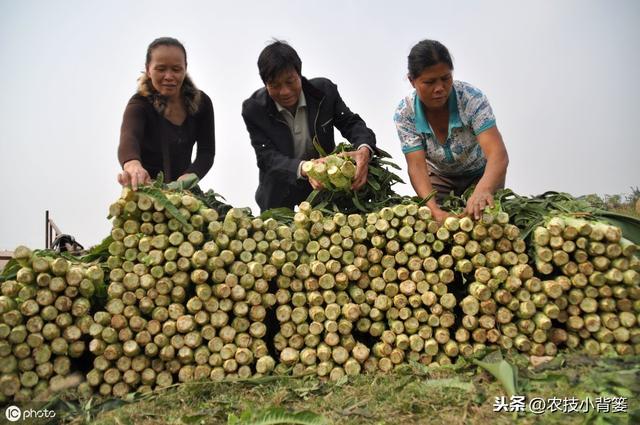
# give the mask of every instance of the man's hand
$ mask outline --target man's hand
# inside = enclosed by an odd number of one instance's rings
[[[323,184],[319,181],[311,177],[305,172],[303,168],[301,168],[300,171],[301,176],[305,177],[307,179],[314,190],[320,190],[324,188]],[[325,158],[323,157],[320,158],[309,160],[314,163],[320,163],[325,162]]]
[[[368,164],[371,157],[371,152],[366,146],[362,146],[355,151],[345,152],[344,154],[354,159],[356,164],[356,173],[353,179],[352,184],[352,190],[358,190],[366,183],[368,175]]]
[[[492,207],[494,206],[493,194],[488,190],[478,187],[476,188],[471,196],[468,200],[465,212],[473,217],[477,220],[481,218],[483,211],[487,206]]]
[[[151,179],[147,171],[141,165],[140,161],[136,160],[132,160],[125,163],[122,172],[118,176],[118,182],[123,186],[130,185],[133,190],[137,190],[138,185],[147,184],[151,182]]]

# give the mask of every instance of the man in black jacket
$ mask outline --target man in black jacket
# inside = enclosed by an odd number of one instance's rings
[[[307,160],[322,161],[313,145],[313,139],[327,152],[332,152],[335,148],[334,125],[348,141],[358,149],[348,154],[354,158],[357,168],[352,187],[355,191],[363,186],[367,181],[368,162],[375,149],[375,135],[358,115],[351,112],[340,97],[336,85],[326,78],[316,78],[309,80],[301,76],[301,60],[293,48],[284,42],[276,41],[262,51],[258,60],[259,72],[265,86],[252,94],[250,98],[243,102],[242,114],[255,152],[259,169],[259,185],[256,192],[256,199],[261,211],[278,207],[293,207],[306,199],[312,190],[321,187],[320,183],[306,176],[300,165]]]

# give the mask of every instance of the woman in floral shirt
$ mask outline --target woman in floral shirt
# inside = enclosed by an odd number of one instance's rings
[[[468,83],[453,80],[453,64],[447,48],[436,40],[423,40],[413,47],[408,58],[408,77],[415,91],[401,101],[394,115],[394,119],[408,166],[408,171],[412,185],[419,197],[426,197],[434,188],[439,193],[427,203],[437,221],[442,221],[449,214],[440,208],[439,204],[451,191],[459,195],[472,185],[477,185],[467,203],[467,213],[479,219],[484,207],[493,205],[493,195],[497,189],[504,187],[508,158],[507,152],[488,101],[482,92]]]

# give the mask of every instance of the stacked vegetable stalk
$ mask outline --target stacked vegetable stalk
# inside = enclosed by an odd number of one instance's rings
[[[367,236],[362,216],[355,214],[347,216],[340,213],[327,217],[317,210],[312,210],[308,203],[302,203],[291,227],[282,226],[277,230],[282,239],[279,250],[272,254],[271,263],[279,268],[276,297],[278,305],[275,312],[280,328],[274,339],[274,344],[281,360],[276,372],[283,372],[292,366],[294,374],[313,373],[336,380],[345,375],[359,374],[369,357],[370,349],[354,339],[355,324],[363,314],[363,301],[355,299],[347,290],[359,284],[366,284],[362,272],[366,265],[367,246],[363,244]]]
[[[579,319],[567,318],[576,308],[566,307],[573,302],[565,296],[570,280],[565,274],[544,280],[534,275],[519,228],[510,223],[507,213],[485,214],[480,222],[449,217],[441,228],[432,220],[428,208],[411,205],[397,205],[366,216],[337,214],[326,218],[304,205],[296,216],[295,245],[305,244],[302,265],[283,264],[278,279],[278,318],[282,325],[274,343],[281,356],[281,369],[293,366],[296,373],[313,372],[338,378],[345,373],[328,355],[339,345],[339,358],[343,361],[364,332],[375,338],[369,355],[366,344],[361,346],[366,353],[360,362],[364,369],[388,370],[410,359],[427,364],[447,364],[458,355],[468,356],[488,346],[511,348],[534,355],[555,355],[559,346],[566,344],[575,348],[575,333],[567,332],[565,323],[575,327]],[[617,289],[618,297],[630,297],[616,304],[607,301],[611,312],[617,309],[617,321],[609,315],[610,326],[618,328],[614,337],[637,345],[637,301],[638,283],[635,270],[626,273],[627,290]],[[461,273],[466,281],[462,291],[455,291],[451,286],[455,277],[454,271]],[[633,352],[633,346],[617,344],[614,349],[625,354]],[[456,323],[458,300],[463,314]],[[633,245],[625,244],[626,253],[633,253]],[[629,269],[638,261],[628,257]],[[611,340],[609,333],[602,331],[603,336]]]
[[[26,247],[18,247],[14,257],[22,267],[17,273],[16,279],[3,282],[0,303],[0,399],[22,401],[45,398],[52,392],[66,387],[65,380],[72,370],[72,361],[82,356],[86,348],[86,343],[83,337],[87,335],[92,324],[90,313],[90,299],[98,285],[102,284],[104,275],[100,266],[71,262],[63,258],[54,258],[33,254]]]
[[[510,293],[524,285],[533,284],[533,270],[527,265],[526,244],[519,236],[519,229],[510,223],[506,213],[485,214],[480,222],[475,222],[469,218],[448,217],[441,227],[431,220],[428,208],[419,208],[415,220],[412,206],[397,206],[391,209],[396,217],[389,216],[392,225],[400,220],[401,226],[395,239],[403,244],[392,260],[387,249],[392,247],[391,254],[395,252],[394,239],[385,244],[387,264],[381,261],[382,267],[391,266],[382,273],[385,292],[390,290],[393,297],[391,304],[383,301],[378,304],[390,306],[386,314],[387,324],[392,332],[383,331],[381,343],[374,347],[374,354],[391,353],[390,349],[400,349],[407,358],[425,363],[447,364],[458,355],[468,356],[492,344],[510,348],[519,333],[517,328],[506,328],[506,333],[501,332],[502,324],[510,324],[520,308],[520,299],[509,303],[509,308],[498,305],[511,301]],[[463,286],[453,285],[456,275],[453,271],[460,273],[464,282]],[[379,363],[383,370],[390,368],[389,363],[381,358]],[[398,277],[399,286],[387,278]],[[374,289],[382,281],[372,281]],[[455,315],[459,312],[463,313],[457,322]],[[391,359],[391,364],[398,364],[397,360]],[[401,326],[396,317],[404,320]],[[393,231],[387,237],[396,236]],[[523,303],[526,294],[522,293]]]
[[[438,257],[437,264],[446,265],[462,275],[463,285],[452,291],[442,287],[428,272],[435,267],[435,260],[431,258],[424,259],[427,281],[433,288],[421,296],[428,307],[427,311],[433,315],[443,308],[447,311],[446,323],[451,329],[451,336],[441,329],[435,329],[434,334],[441,350],[437,360],[440,364],[449,362],[458,355],[468,356],[491,345],[499,345],[509,349],[513,344],[512,338],[501,331],[501,324],[510,323],[519,307],[519,302],[510,303],[511,310],[499,305],[507,303],[504,286],[518,288],[532,277],[533,271],[527,264],[526,244],[519,236],[519,228],[509,223],[509,216],[504,213],[491,214],[486,213],[480,221],[474,222],[468,217],[460,218],[448,217],[440,228],[436,227],[434,250],[443,249],[436,242],[444,242],[445,254]],[[431,351],[436,353],[438,346],[427,340],[424,345],[430,342]],[[458,321],[454,323],[454,312],[461,313]],[[439,304],[433,301],[436,295],[440,296]],[[453,272],[445,272],[453,279]],[[493,296],[498,291],[498,300]],[[430,317],[429,322],[438,322]],[[418,287],[425,284],[418,282]]]
[[[435,362],[447,363],[458,354],[458,346],[452,339],[451,329],[455,322],[456,298],[447,286],[454,281],[455,259],[446,252],[451,233],[433,222],[429,208],[415,205],[399,205],[363,216],[356,214],[346,215],[339,213],[326,217],[303,203],[295,217],[293,232],[294,248],[300,251],[300,265],[282,263],[278,284],[276,316],[280,322],[280,331],[275,338],[275,345],[280,354],[282,369],[293,365],[295,373],[314,372],[337,380],[345,374],[356,374],[363,370],[388,370],[410,359],[428,364]],[[464,223],[472,224],[468,218]]]
[[[0,392],[5,398],[28,399],[60,384],[70,369],[70,360],[84,353],[86,334],[94,368],[87,374],[87,384],[102,394],[120,397],[132,391],[147,391],[197,379],[223,380],[275,373],[314,374],[334,380],[366,371],[388,371],[411,360],[428,365],[451,363],[457,356],[469,356],[491,345],[535,355],[554,355],[561,346],[583,347],[590,353],[640,354],[640,261],[634,255],[638,247],[623,239],[618,228],[568,217],[554,217],[533,232],[530,251],[506,213],[486,213],[480,221],[449,216],[440,227],[426,206],[400,204],[364,215],[322,212],[303,202],[290,225],[248,216],[244,210],[230,209],[223,218],[186,192],[162,192],[155,187],[134,192],[127,190],[109,210],[113,220],[108,259],[104,265],[109,272],[106,306],[94,306],[92,319],[89,299],[104,276],[100,266],[71,263],[63,258],[49,259],[17,249],[17,258],[24,263],[15,280],[3,282],[0,303]]]
[[[553,309],[558,329],[553,334],[553,338],[572,348],[582,347],[593,355],[614,351],[621,355],[640,353],[640,330],[638,326],[638,313],[640,309],[640,261],[636,255],[637,246],[622,237],[620,228],[607,224],[566,216],[556,216],[548,219],[545,225],[537,227],[533,234],[533,249],[536,253],[536,270],[552,279],[542,283],[546,286],[553,287],[555,297]]]
[[[357,328],[378,339],[372,350],[378,370],[387,371],[409,360],[430,364],[434,363],[449,364],[450,358],[458,355],[458,346],[453,339],[455,319],[454,310],[458,302],[450,287],[454,280],[455,259],[447,250],[450,234],[446,228],[438,226],[432,218],[429,208],[413,205],[398,205],[366,215],[365,228],[371,247],[366,254],[366,277],[360,285],[350,291],[362,301],[366,316],[357,323]]]
[[[469,295],[460,303],[465,314],[462,320],[463,329],[469,331],[473,340],[481,344],[497,345],[505,349],[515,348],[520,351],[538,355],[555,354],[557,347],[549,341],[547,335],[551,326],[550,317],[556,317],[549,304],[549,297],[554,296],[538,277],[534,276],[534,271],[530,265],[525,242],[521,239],[518,227],[508,222],[508,216],[502,212],[494,216],[485,214],[481,222],[475,224],[470,240],[465,246],[467,253],[476,253],[471,259],[473,267],[473,279],[468,288]],[[466,338],[467,333],[463,330],[458,331]]]
[[[262,224],[259,219],[251,220],[236,209],[230,210],[222,223],[214,210],[203,208],[198,200],[190,195],[168,194],[171,205],[165,205],[144,194],[125,191],[122,198],[109,209],[113,218],[112,243],[110,247],[108,301],[106,310],[95,313],[90,350],[95,355],[94,368],[87,376],[87,381],[104,395],[122,396],[132,390],[145,391],[195,379],[221,380],[225,377],[249,377],[257,370],[265,374],[275,366],[264,343],[266,306],[275,301],[268,294],[268,280],[274,276],[275,268],[266,266],[265,243],[260,237]]]

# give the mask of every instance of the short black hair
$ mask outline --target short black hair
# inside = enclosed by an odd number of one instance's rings
[[[271,81],[284,71],[294,69],[301,77],[301,60],[296,51],[288,44],[284,41],[279,40],[275,40],[263,49],[259,56],[257,64],[262,81],[266,84]]]
[[[416,79],[426,68],[440,63],[444,63],[452,70],[454,69],[452,60],[448,49],[438,41],[426,39],[421,41],[414,46],[412,48],[408,57],[408,71],[410,79]]]
[[[186,50],[183,44],[178,40],[174,38],[170,37],[161,37],[152,41],[148,46],[146,56],[145,67],[148,67],[151,61],[152,51],[156,48],[160,46],[172,46],[180,48],[184,54],[185,64],[187,63],[187,57]]]

